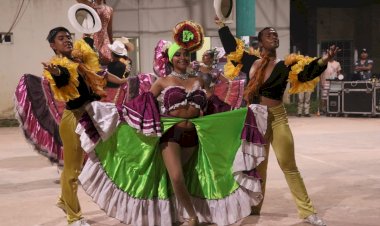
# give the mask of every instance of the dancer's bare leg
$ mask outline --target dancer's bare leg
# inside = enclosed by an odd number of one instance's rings
[[[186,187],[182,168],[181,157],[181,148],[179,144],[172,142],[162,143],[161,146],[163,159],[169,175],[176,197],[178,200],[184,207],[188,214],[192,219],[197,217],[191,200],[190,195]]]

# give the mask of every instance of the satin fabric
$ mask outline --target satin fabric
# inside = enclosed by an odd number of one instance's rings
[[[48,86],[47,81],[40,77],[29,74],[25,74],[21,78],[16,88],[14,102],[15,100],[15,108],[16,118],[18,119],[26,139],[28,140],[39,153],[49,158],[52,163],[63,164],[63,153],[62,142],[59,133],[58,125],[61,119],[62,109],[58,106],[51,93],[50,87]]]
[[[268,127],[264,138],[271,144],[279,165],[284,174],[287,183],[297,207],[300,218],[305,218],[316,212],[309,197],[302,177],[297,167],[295,157],[293,136],[288,123],[287,113],[283,105],[268,108]],[[268,157],[257,167],[257,169],[263,180],[262,185],[262,191],[265,196],[265,190],[267,173]],[[253,212],[260,212],[262,202],[258,206],[253,208]],[[269,156],[269,143],[265,146],[266,156]]]
[[[241,143],[241,132],[243,128],[247,109],[243,108],[238,110],[193,119],[189,119],[195,126],[199,139],[199,148],[184,167],[184,174],[189,191],[192,196],[209,199],[221,199],[233,193],[239,186],[234,179],[232,172],[232,166],[237,152]],[[99,143],[96,148],[95,152],[108,176],[116,185],[120,189],[127,193],[134,198],[145,199],[150,199],[154,198],[163,199],[168,199],[172,193],[170,183],[159,147],[159,137],[150,137],[137,133],[135,129],[126,124],[120,124],[115,133],[108,139]],[[175,118],[161,118],[162,126],[164,132],[183,119]]]
[[[79,135],[75,133],[75,129],[78,123],[78,120],[84,111],[84,107],[74,110],[69,110],[65,109],[63,113],[62,119],[59,127],[59,131],[63,144],[64,150],[63,154],[64,162],[63,170],[62,172],[60,181],[61,185],[61,195],[57,203],[65,204],[65,209],[67,216],[67,220],[69,224],[82,218],[82,214],[80,205],[77,194],[78,188],[78,177],[81,171],[83,165],[84,157],[84,152],[80,145]]]

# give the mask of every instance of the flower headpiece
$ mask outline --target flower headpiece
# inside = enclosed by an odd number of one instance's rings
[[[168,49],[171,47],[170,55],[173,56],[178,50],[180,48],[184,49],[190,52],[196,51],[202,47],[204,38],[203,29],[200,25],[192,21],[182,21],[176,25],[173,29],[173,38],[175,42],[173,45],[172,42],[164,40],[160,40],[157,44],[155,48],[153,64],[153,70],[157,76],[164,77],[171,73],[172,69],[169,63],[169,54]]]
[[[204,35],[203,28],[198,24],[192,21],[186,20],[177,24],[173,29],[173,38],[176,43],[182,48],[190,52],[196,51],[200,49],[202,47],[204,39]]]

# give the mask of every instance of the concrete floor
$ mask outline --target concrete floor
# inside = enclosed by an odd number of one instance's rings
[[[301,118],[290,117],[290,124],[295,139],[297,163],[303,177],[310,196],[321,217],[323,217],[329,226],[380,226],[380,118],[329,118],[323,117]],[[0,226],[61,226],[66,225],[65,216],[62,211],[53,206],[61,189],[57,183],[59,176],[58,168],[53,166],[43,157],[38,155],[25,140],[19,128],[0,128]],[[297,217],[297,212],[284,178],[272,151],[269,161],[267,193],[261,216],[249,216],[234,225],[281,226],[308,226]],[[80,188],[79,193],[84,216],[94,226],[123,226],[117,220],[107,217]]]

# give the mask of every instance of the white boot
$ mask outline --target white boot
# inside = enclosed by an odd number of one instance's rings
[[[315,226],[327,226],[322,219],[315,214],[313,214],[309,216],[304,219],[305,221],[306,222],[311,224]]]
[[[82,219],[75,221],[67,225],[70,226],[90,226],[90,224],[88,224],[86,220],[82,218]]]

